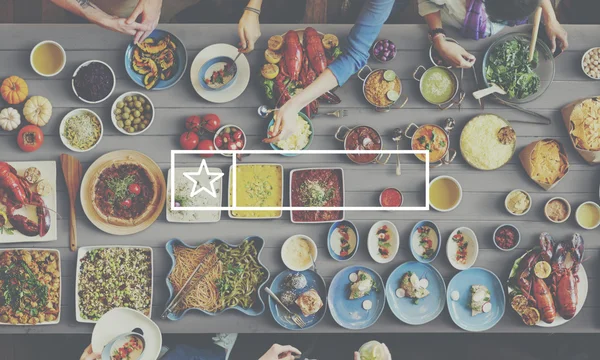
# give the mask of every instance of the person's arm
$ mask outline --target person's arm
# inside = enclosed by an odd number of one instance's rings
[[[261,36],[259,19],[259,15],[262,4],[262,0],[250,0],[247,7],[252,9],[245,9],[239,22],[238,27],[238,32],[240,39],[241,52],[246,53],[251,52],[254,48],[255,43]]]
[[[96,353],[93,353],[92,344],[88,345],[82,354],[80,358],[80,360],[94,360],[101,359],[101,355]]]
[[[86,19],[91,22],[96,24],[104,28],[115,31],[134,36],[139,31],[145,31],[149,29],[148,25],[135,22],[131,23],[127,23],[127,19],[112,16],[106,13],[93,4],[93,2],[89,0],[50,0],[55,4],[73,13]]]
[[[301,352],[296,348],[289,345],[283,346],[278,344],[274,344],[259,360],[292,360],[296,358],[295,354],[296,355],[301,355]]]
[[[147,26],[147,30],[138,30],[135,36],[134,41],[136,44],[142,41],[150,35],[153,30],[157,27],[161,12],[162,4],[162,0],[139,0],[137,6],[127,20],[126,23],[130,25],[135,23],[138,17],[141,16],[141,24]]]
[[[311,102],[326,92],[345,83],[348,79],[365,65],[368,61],[370,48],[377,37],[383,25],[391,13],[395,0],[369,0],[364,6],[348,37],[348,46],[344,49],[344,53],[337,58],[315,81],[283,105],[279,110],[275,112],[273,133],[279,135],[265,140],[267,142],[275,142],[288,137],[295,132],[296,118],[298,113]]]
[[[551,43],[551,51],[554,53],[556,49],[556,40],[559,40],[561,49],[563,51],[567,49],[568,45],[567,32],[559,22],[556,17],[556,15],[551,3],[550,0],[542,0],[540,5],[542,8],[542,14],[544,22],[545,30]]]
[[[455,67],[464,68],[468,68],[472,67],[476,59],[473,55],[469,53],[461,46],[453,42],[446,41],[446,36],[441,33],[436,33],[432,39],[433,45],[436,50],[446,63]],[[423,16],[427,24],[430,31],[443,28],[440,11],[438,10],[434,12],[428,13]]]

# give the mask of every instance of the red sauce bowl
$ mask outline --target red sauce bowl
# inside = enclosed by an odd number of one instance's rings
[[[383,207],[397,207],[401,206],[403,202],[403,198],[402,193],[398,189],[394,188],[385,188],[381,193],[379,199],[380,205]]]

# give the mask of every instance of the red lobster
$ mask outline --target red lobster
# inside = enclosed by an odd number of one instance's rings
[[[574,234],[571,241],[566,241],[559,243],[556,247],[556,251],[552,260],[553,276],[552,290],[557,300],[559,313],[564,319],[568,320],[574,317],[577,309],[578,299],[578,285],[579,279],[577,275],[584,251],[584,241],[580,234]],[[572,263],[568,264],[566,263],[567,255],[570,255]]]
[[[322,43],[321,37],[315,29],[311,27],[307,27],[304,32],[303,42],[307,57],[310,63],[310,65],[319,76],[327,67],[327,59],[325,54],[325,50]]]
[[[298,81],[303,62],[303,49],[298,35],[296,31],[290,29],[284,36],[284,41],[283,58],[280,67],[280,72],[293,81]]]
[[[24,178],[18,175],[16,169],[5,162],[0,162],[0,188],[4,193],[0,200],[1,203],[5,205],[8,219],[12,226],[23,235],[28,236],[45,236],[49,230],[51,221],[49,212],[40,194],[31,191],[28,184]],[[36,206],[36,214],[38,218],[37,224],[33,221],[22,215],[15,214],[16,211],[25,205],[29,205]]]

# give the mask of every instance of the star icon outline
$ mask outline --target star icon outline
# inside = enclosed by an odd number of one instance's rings
[[[212,173],[209,171],[206,159],[203,159],[199,168],[197,172],[184,172],[183,175],[194,183],[190,195],[191,198],[203,192],[205,192],[214,198],[217,198],[217,195],[215,187],[215,182],[222,178],[225,174],[222,172],[216,173]],[[204,170],[208,176],[214,176],[214,178],[210,180],[210,190],[205,187],[206,186],[201,186],[199,190],[198,187],[199,181],[192,176],[201,176]]]

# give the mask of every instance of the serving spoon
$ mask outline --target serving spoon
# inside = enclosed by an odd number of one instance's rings
[[[266,119],[270,113],[271,113],[277,110],[278,109],[270,109],[265,105],[261,105],[258,109],[257,111],[259,116]]]
[[[482,98],[492,94],[497,93],[501,95],[505,95],[506,91],[501,87],[495,83],[490,83],[490,87],[473,92],[473,97],[478,100]]]
[[[399,128],[397,128],[393,130],[393,135],[392,140],[396,142],[397,151],[398,149],[399,151],[400,143],[400,142],[404,135],[404,131]],[[396,170],[396,175],[399,176],[401,175],[400,154],[396,154],[397,159]]]

